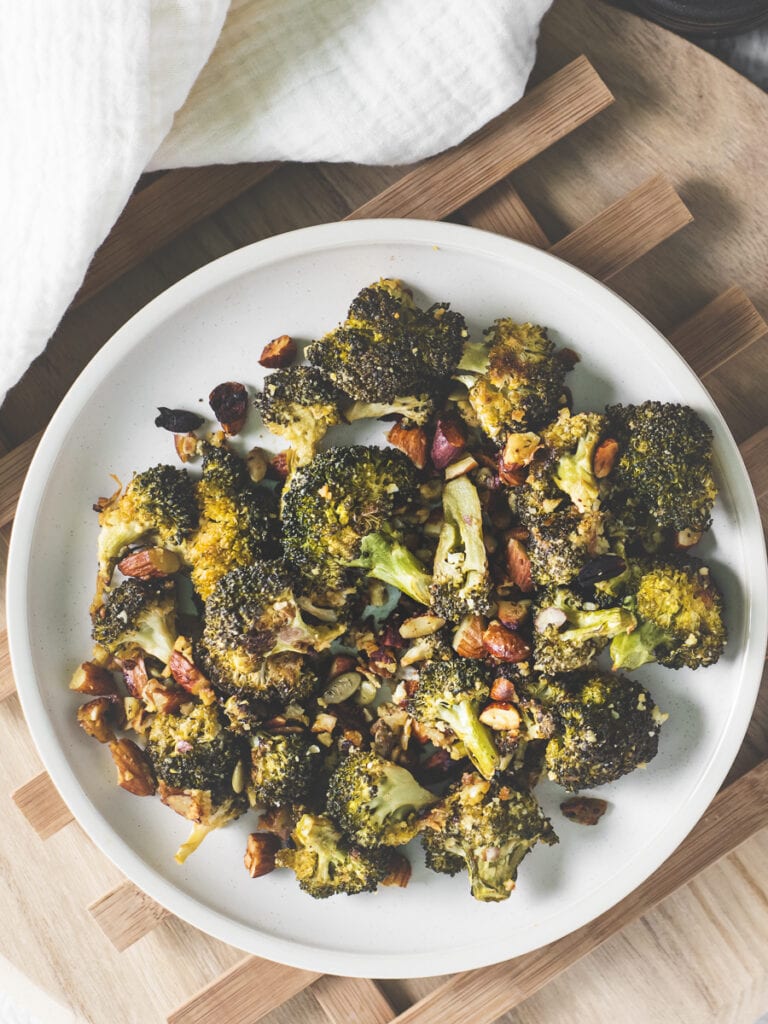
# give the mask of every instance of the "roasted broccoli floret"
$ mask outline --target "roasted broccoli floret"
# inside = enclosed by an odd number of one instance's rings
[[[466,476],[460,476],[448,482],[443,489],[443,523],[440,533],[434,561],[431,591],[433,608],[438,615],[452,621],[459,621],[466,613],[489,614],[491,582],[483,536],[482,512],[477,489]]]
[[[480,709],[489,697],[489,669],[478,661],[460,658],[450,660],[430,661],[421,666],[418,685],[408,699],[407,708],[412,717],[424,726],[436,744],[447,748],[454,759],[468,756],[479,772],[486,778],[491,778],[499,763],[500,757],[489,729],[479,721]]]
[[[549,778],[571,791],[589,788],[614,781],[650,761],[657,754],[660,727],[667,716],[659,711],[648,692],[638,683],[623,676],[594,671],[585,675],[571,686],[571,693],[555,707],[557,733],[548,741],[545,753],[545,764]]]
[[[395,587],[421,604],[429,605],[431,601],[430,587],[432,578],[420,561],[409,549],[387,530],[371,534],[363,538],[359,557],[349,563],[354,567],[366,569],[369,576],[378,579]]]
[[[384,411],[397,411],[408,396],[417,396],[417,406],[421,407],[425,394],[429,395],[457,365],[467,333],[463,317],[451,311],[446,304],[437,304],[424,312],[415,306],[411,295],[399,281],[384,279],[360,291],[352,303],[344,323],[307,348],[307,359],[327,373],[335,385],[351,398],[363,403],[389,407]],[[358,418],[363,411],[359,410],[353,417]]]
[[[416,494],[416,475],[414,466],[404,454],[394,449],[383,449],[372,446],[350,446],[330,449],[318,454],[309,465],[298,469],[283,494],[282,515],[286,555],[307,577],[319,579],[328,588],[340,585],[348,578],[350,562],[360,557],[363,538],[383,529],[395,509],[405,507]]]
[[[276,735],[259,730],[250,733],[251,770],[248,796],[251,803],[265,807],[273,807],[295,804],[304,804],[309,798],[315,783],[321,760],[321,751],[313,739],[302,733]]]
[[[607,427],[606,417],[596,413],[581,413],[573,416],[564,408],[555,421],[540,432],[542,445],[530,467],[526,483],[526,492],[529,514],[533,514],[538,507],[544,515],[564,506],[563,494],[568,496],[579,514],[591,512],[598,506],[599,488],[593,465],[595,450]]]
[[[132,648],[138,648],[167,665],[173,649],[177,634],[175,624],[176,610],[175,587],[171,580],[145,581],[128,578],[117,587],[107,592],[102,605],[95,610],[92,616],[92,635],[95,642],[112,654],[124,654]]]
[[[686,530],[703,531],[711,524],[711,513],[717,490],[712,474],[712,432],[693,409],[679,404],[649,401],[640,405],[612,406],[607,408],[612,430],[620,445],[619,458],[614,472],[616,484],[651,514],[659,525],[677,531]]]
[[[341,893],[352,894],[375,891],[378,885],[386,878],[392,864],[392,851],[386,847],[374,850],[364,850],[351,844],[342,834],[327,815],[305,813],[300,817],[291,834],[293,848],[277,851],[276,866],[292,868],[301,889],[316,899],[323,899]]]
[[[581,514],[573,507],[540,516],[521,500],[517,501],[516,510],[529,534],[526,544],[526,549],[531,565],[531,577],[534,583],[541,587],[563,586],[569,584],[593,558],[608,551],[609,546],[604,534],[604,518],[601,510]],[[526,489],[525,485],[516,489],[521,492]],[[524,495],[515,495],[519,500]]]
[[[194,851],[211,831],[240,816],[247,807],[247,800],[244,793],[247,780],[247,752],[241,739],[225,728],[216,706],[197,704],[188,715],[157,714],[150,726],[146,750],[157,776],[161,799],[179,814],[195,822],[192,832],[176,853],[176,859],[180,864]]]
[[[184,558],[191,566],[191,577],[194,588],[203,601],[209,597],[219,579],[233,569],[250,564],[255,559],[275,557],[279,550],[279,524],[277,502],[269,490],[253,485],[242,460],[224,446],[218,446],[205,442],[202,447],[203,454],[201,479],[195,484],[195,493],[200,512],[200,527],[184,546]]]
[[[484,433],[494,440],[503,441],[508,433],[538,428],[550,421],[563,401],[563,386],[568,364],[558,356],[544,328],[527,323],[518,324],[508,318],[497,319],[485,332],[486,343],[467,345],[459,365],[457,377],[469,388],[468,400]]]
[[[611,642],[611,656],[614,669],[632,670],[647,662],[657,662],[671,668],[695,668],[714,664],[722,654],[726,643],[727,635],[723,619],[723,598],[708,569],[698,558],[669,559],[635,564],[630,578],[625,582],[629,592],[624,602],[636,615],[640,626],[628,635],[617,635]]]
[[[366,402],[356,401],[344,408],[344,417],[350,423],[358,420],[378,418],[388,416],[399,415],[408,423],[420,425],[427,423],[435,410],[436,400],[434,395],[425,393],[409,396],[398,396],[391,402]]]
[[[134,476],[124,491],[116,493],[101,509],[99,517],[100,532],[98,542],[99,578],[100,588],[109,583],[116,562],[129,546],[143,539],[153,539],[158,545],[177,551],[197,526],[198,514],[192,482],[185,471],[168,465],[158,465]]]
[[[298,602],[294,574],[282,559],[264,562],[259,561],[232,571],[220,579],[206,603],[202,642],[212,680],[225,690],[244,691],[254,696],[300,699],[314,688],[314,675],[306,672],[301,655],[326,649],[345,629],[344,624],[328,623],[312,625],[304,620]]]
[[[573,589],[557,588],[540,595],[536,608],[533,641],[535,670],[551,674],[575,671],[590,664],[615,636],[629,633],[637,626],[637,620],[630,610],[622,607],[595,608],[594,603],[585,600]]]
[[[342,395],[322,371],[312,366],[296,366],[274,372],[265,379],[263,390],[256,398],[256,404],[265,425],[272,433],[284,438],[292,447],[295,457],[290,468],[307,464],[313,457],[328,428],[343,421],[339,405]]]
[[[463,777],[460,783],[451,788],[441,805],[427,815],[422,841],[427,857],[427,866],[436,871],[453,874],[463,866],[468,871],[472,896],[481,901],[499,901],[507,899],[514,889],[520,864],[529,851],[540,841],[550,845],[558,842],[555,832],[531,793],[514,789],[504,784],[491,783],[472,773]]]
[[[418,784],[410,772],[373,752],[355,751],[344,757],[330,778],[328,789],[328,812],[350,839],[366,848],[401,845],[411,840],[420,827],[419,812],[437,802],[437,798]]]

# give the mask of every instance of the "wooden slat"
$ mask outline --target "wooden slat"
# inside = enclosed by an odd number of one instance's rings
[[[19,445],[9,453],[0,458],[0,527],[12,522],[21,490],[28,468],[41,437],[41,433],[37,433]]]
[[[11,666],[7,634],[5,630],[0,630],[0,703],[16,692],[16,688]]]
[[[599,279],[608,280],[692,221],[693,217],[672,186],[661,174],[648,180],[552,246],[551,252]]]
[[[47,839],[74,819],[72,815],[53,784],[47,772],[43,771],[11,794],[11,798],[41,839]]]
[[[311,990],[331,1024],[388,1024],[395,1016],[395,1012],[391,1005],[375,982],[367,979],[342,977],[327,975],[319,978],[313,985]]]
[[[458,220],[469,225],[519,240],[540,248],[549,248],[550,241],[510,181],[503,180],[462,208]]]
[[[254,1024],[318,979],[320,974],[289,967],[250,955],[203,989],[191,999],[173,1011],[167,1018],[168,1024]]]
[[[449,215],[601,111],[613,101],[613,96],[587,59],[583,55],[531,90],[513,107],[490,123],[459,146],[427,160],[350,214],[347,219],[383,217],[407,217],[439,220]]]
[[[730,852],[768,823],[768,759],[760,764],[719,794],[689,836],[655,874],[609,911],[582,928],[543,948],[504,963],[457,975],[394,1019],[397,1024],[489,1024],[528,998],[557,976],[716,861]]]
[[[702,379],[712,373],[739,352],[768,334],[768,326],[745,292],[739,286],[733,286],[701,309],[670,333],[669,339]]]
[[[194,224],[212,214],[268,176],[278,165],[274,163],[244,164],[188,168],[167,172],[144,188],[134,193],[106,239],[95,255],[80,289],[73,302],[73,307],[85,302],[109,284],[150,256]]]
[[[768,498],[768,425],[758,432],[741,445],[740,450],[752,483],[758,501]]]
[[[104,933],[118,951],[122,951],[156,928],[160,922],[170,915],[168,911],[153,900],[132,883],[125,881],[89,905],[88,909]]]

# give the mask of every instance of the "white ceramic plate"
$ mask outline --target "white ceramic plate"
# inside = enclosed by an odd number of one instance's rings
[[[157,298],[125,325],[85,369],[60,406],[37,450],[17,511],[8,572],[8,620],[14,671],[27,720],[48,771],[82,827],[127,876],[170,911],[226,942],[271,959],[322,972],[377,977],[425,976],[465,970],[525,953],[586,923],[625,896],[660,865],[693,827],[725,777],[747,727],[762,671],[767,608],[763,537],[756,504],[734,441],[708,395],[689,368],[649,323],[601,284],[553,257],[519,243],[452,224],[389,220],[322,225],[275,237],[233,253],[196,272]],[[513,898],[499,905],[482,905],[470,899],[465,879],[427,873],[417,847],[409,888],[315,902],[299,891],[290,871],[251,881],[241,865],[251,815],[212,835],[182,868],[172,857],[189,824],[154,800],[136,798],[117,788],[108,751],[84,737],[74,718],[80,698],[66,688],[72,670],[90,651],[87,611],[94,583],[97,522],[90,505],[97,496],[113,492],[112,472],[122,478],[159,461],[174,461],[171,436],[153,426],[156,405],[209,411],[205,397],[214,385],[229,378],[257,387],[263,376],[257,360],[264,342],[282,333],[309,340],[336,325],[357,289],[381,276],[401,276],[425,303],[448,300],[466,315],[474,334],[501,314],[547,324],[558,342],[576,348],[583,360],[569,377],[577,409],[600,408],[608,401],[673,400],[694,406],[714,430],[716,467],[721,491],[713,529],[701,547],[726,595],[730,643],[719,665],[696,673],[646,666],[635,674],[671,716],[662,733],[659,755],[649,767],[601,790],[611,809],[596,829],[568,823],[558,811],[563,791],[544,783],[538,793],[562,840],[558,846],[538,848],[524,863]],[[330,443],[383,440],[382,423],[355,430],[335,428]],[[259,441],[275,451],[283,445],[258,431],[255,413],[241,450]]]

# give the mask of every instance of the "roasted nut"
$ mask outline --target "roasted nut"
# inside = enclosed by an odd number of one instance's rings
[[[578,824],[591,826],[595,825],[605,813],[608,806],[607,801],[597,798],[576,796],[566,800],[560,804],[560,809],[566,818]]]
[[[194,663],[179,650],[173,650],[168,661],[168,667],[175,682],[189,693],[197,695],[202,690],[210,688],[210,682]]]
[[[186,692],[171,689],[158,680],[150,678],[144,694],[144,699],[149,711],[154,709],[163,714],[173,714],[178,713],[182,706],[190,701]]]
[[[77,721],[87,734],[102,743],[112,742],[116,737],[112,728],[122,724],[122,703],[118,698],[101,696],[80,706],[77,711]]]
[[[260,877],[269,873],[275,869],[275,856],[280,847],[280,841],[276,835],[267,833],[263,834],[253,833],[248,836],[246,851],[244,857],[244,864],[251,878]]]
[[[529,593],[533,591],[534,587],[531,576],[531,565],[529,556],[523,543],[510,535],[506,542],[505,560],[508,573],[511,579],[523,593]]]
[[[523,468],[512,468],[505,466],[503,459],[503,453],[499,453],[497,467],[498,476],[501,482],[508,487],[517,487],[523,484],[526,478],[526,470]]]
[[[497,616],[502,625],[509,629],[517,629],[529,619],[531,603],[530,600],[512,601],[506,600],[498,601],[497,610]]]
[[[380,884],[384,886],[391,886],[406,887],[411,877],[411,866],[408,860],[401,854],[397,853],[393,855],[391,865],[389,871],[386,876],[382,879]]]
[[[454,634],[452,642],[453,649],[462,657],[478,659],[484,657],[485,651],[483,644],[483,633],[485,626],[485,621],[482,616],[475,614],[468,614],[462,618]]]
[[[259,826],[262,830],[275,836],[284,843],[288,841],[293,828],[292,811],[290,808],[284,806],[271,808],[259,817]]]
[[[69,684],[71,690],[96,696],[116,696],[118,692],[113,676],[106,668],[93,662],[84,662],[75,670]]]
[[[421,427],[404,427],[401,422],[396,422],[386,435],[387,440],[396,448],[406,454],[418,469],[425,469],[427,462],[427,453],[428,441],[426,433]]]
[[[598,445],[595,451],[593,459],[593,469],[595,477],[599,479],[607,477],[614,467],[618,454],[619,446],[617,441],[612,438],[607,438]]]
[[[143,751],[132,741],[128,739],[119,739],[109,743],[109,748],[118,773],[118,785],[137,796],[145,796],[154,795],[156,788],[154,774],[149,760]]]
[[[181,558],[175,553],[160,547],[152,547],[133,552],[122,559],[118,564],[118,569],[124,576],[142,579],[164,578],[177,572],[181,567]]]
[[[312,734],[328,733],[332,733],[336,726],[338,720],[336,716],[326,713],[322,713],[317,715],[311,727]]]
[[[392,649],[385,647],[381,647],[369,655],[368,666],[375,675],[387,678],[392,678],[398,670],[398,662],[395,653]]]
[[[467,431],[463,423],[452,417],[440,417],[436,425],[430,452],[432,462],[435,467],[440,470],[444,469],[461,455],[467,445]]]
[[[200,441],[194,433],[189,432],[187,433],[178,433],[174,435],[174,444],[178,457],[182,463],[186,463],[196,456],[199,452]]]
[[[258,362],[264,367],[271,369],[288,367],[295,359],[297,352],[297,344],[289,335],[281,335],[268,343],[264,348]]]
[[[541,439],[536,433],[530,432],[513,433],[508,436],[501,453],[501,461],[505,468],[512,470],[518,470],[528,466],[533,459],[536,452],[541,446]]]
[[[228,381],[218,385],[209,393],[209,403],[226,436],[234,436],[242,430],[246,420],[249,406],[248,393],[244,385],[238,382]]]
[[[354,657],[349,655],[335,655],[331,662],[329,670],[329,679],[334,679],[344,673],[354,670],[356,665],[356,661]]]
[[[245,458],[246,465],[250,478],[254,483],[258,483],[262,481],[266,475],[268,467],[267,459],[262,449],[258,447],[254,447],[248,453]]]
[[[201,426],[204,421],[202,417],[190,411],[178,409],[172,409],[165,407],[158,407],[159,414],[155,419],[155,426],[168,430],[176,434],[192,432]]]
[[[516,702],[518,698],[517,692],[514,684],[511,680],[504,676],[498,676],[493,682],[490,691],[490,696],[493,701],[506,702]]]
[[[521,525],[517,525],[510,528],[508,532],[508,536],[514,539],[524,542],[528,540],[530,535],[528,529]]]
[[[516,734],[519,729],[521,719],[518,711],[513,705],[507,702],[491,702],[483,709],[479,716],[479,720],[493,730]]]
[[[413,737],[419,744],[424,745],[430,742],[430,737],[427,730],[422,723],[415,720],[412,720],[411,733]]]
[[[143,700],[148,682],[148,675],[145,664],[144,659],[140,657],[135,659],[123,659],[120,664],[126,686],[131,696]]]
[[[448,481],[467,474],[471,472],[479,466],[478,461],[470,454],[469,454],[448,465],[445,470],[444,474],[446,481]]]
[[[527,660],[531,653],[531,648],[521,634],[507,629],[497,621],[492,621],[483,633],[483,644],[487,653],[499,661],[515,663]]]
[[[270,460],[267,475],[273,479],[283,482],[286,480],[289,474],[290,452],[287,450],[275,454]]]
[[[675,533],[674,546],[677,550],[685,550],[696,545],[702,539],[703,531],[686,528]]]
[[[445,625],[445,619],[439,617],[431,613],[426,613],[421,615],[412,617],[405,620],[399,627],[400,636],[405,639],[414,639],[433,634]]]
[[[359,689],[363,677],[358,671],[347,671],[335,677],[325,689],[321,695],[326,704],[339,704],[348,699]]]

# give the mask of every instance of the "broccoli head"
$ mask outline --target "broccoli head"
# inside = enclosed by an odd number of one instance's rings
[[[635,564],[628,586],[630,592],[624,603],[633,610],[639,623],[638,629],[626,635],[617,635],[611,642],[612,668],[631,670],[649,662],[657,662],[671,668],[696,668],[713,664],[719,659],[725,647],[727,635],[723,619],[723,598],[708,568],[697,558],[657,560]]]
[[[106,592],[103,602],[92,614],[92,637],[96,643],[112,654],[124,655],[136,647],[167,665],[176,640],[176,606],[175,587],[172,581],[164,580],[143,581],[138,579],[127,579],[117,587]]]
[[[252,804],[269,807],[306,803],[313,789],[321,760],[320,748],[306,734],[298,733],[276,735],[259,730],[250,733],[251,763],[251,772],[248,796]]]
[[[240,816],[248,805],[244,794],[247,777],[246,761],[247,754],[240,738],[225,728],[216,706],[198,704],[186,715],[157,713],[150,726],[146,750],[158,779],[160,794],[164,802],[179,814],[195,822],[192,833],[176,854],[176,860],[182,863],[200,844],[211,831]]]
[[[629,633],[637,626],[637,620],[630,610],[622,607],[597,608],[594,603],[584,600],[574,589],[556,588],[541,595],[537,604],[533,639],[534,649],[534,666],[536,670],[550,674],[575,671],[590,664],[615,636]]]
[[[443,523],[440,533],[434,561],[431,591],[433,608],[440,617],[456,622],[466,614],[489,614],[491,609],[490,595],[491,581],[483,535],[482,512],[477,489],[466,476],[460,476],[448,482],[443,489]]]
[[[437,798],[418,784],[410,772],[373,752],[355,751],[343,758],[331,777],[328,788],[328,812],[350,839],[366,848],[401,845],[411,840],[420,827],[419,812],[437,802]]]
[[[534,583],[541,587],[563,586],[569,584],[593,558],[608,551],[608,543],[604,535],[604,514],[598,510],[581,515],[572,507],[540,516],[534,515],[526,505],[518,504],[517,508],[529,534],[526,547],[531,566],[531,577]],[[528,485],[516,489],[523,492]]]
[[[657,754],[660,726],[667,716],[659,711],[648,692],[640,684],[622,676],[594,671],[586,674],[572,685],[569,693],[556,707],[556,734],[546,743],[545,764],[549,777],[571,792],[612,782],[648,762]]]
[[[159,546],[178,551],[185,540],[197,527],[198,515],[192,482],[185,470],[166,465],[158,465],[134,476],[124,491],[120,491],[102,506],[99,517],[100,532],[98,542],[99,580],[101,587],[109,583],[115,564],[127,547],[143,539],[152,538]]]
[[[317,900],[343,893],[373,892],[389,873],[392,862],[392,851],[386,847],[374,850],[364,850],[351,844],[342,834],[327,815],[304,813],[298,820],[291,834],[293,848],[277,851],[276,866],[292,868],[301,889]]]
[[[342,396],[326,375],[318,368],[311,366],[296,366],[276,371],[266,378],[262,393],[257,396],[256,404],[265,425],[270,431],[288,441],[295,453],[294,464],[300,466],[309,463],[328,428],[342,422],[339,403]]]
[[[519,324],[508,318],[497,319],[485,332],[487,343],[467,345],[459,365],[457,377],[469,387],[468,401],[483,432],[494,440],[502,442],[509,432],[531,430],[548,423],[563,402],[566,362],[559,358],[544,328],[527,323]]]
[[[297,470],[282,497],[282,514],[285,550],[288,558],[305,575],[319,579],[328,589],[342,584],[348,575],[349,563],[360,556],[363,538],[382,529],[396,509],[406,506],[416,495],[417,481],[415,468],[406,455],[394,449],[383,449],[372,446],[350,446],[329,449],[318,454],[310,464]]]
[[[453,874],[463,866],[468,871],[472,896],[480,901],[495,902],[506,900],[514,889],[520,864],[531,849],[540,841],[549,845],[559,842],[555,833],[531,792],[514,789],[505,784],[492,783],[471,773],[451,788],[441,804],[427,816],[422,836],[428,867],[440,872]]]
[[[553,511],[554,501],[566,494],[580,514],[594,511],[599,501],[599,488],[593,465],[595,450],[607,427],[606,417],[596,413],[582,413],[574,415],[564,408],[555,421],[541,431],[542,445],[531,465],[527,479],[529,509],[536,501],[544,512]]]
[[[662,526],[678,531],[686,529],[703,531],[711,524],[711,513],[717,490],[712,474],[712,432],[692,408],[678,404],[649,401],[637,406],[611,406],[607,408],[612,430],[621,448],[614,474],[617,486],[625,491]]]
[[[408,699],[407,708],[410,715],[425,728],[429,736],[436,744],[447,748],[452,758],[457,759],[468,756],[479,772],[489,779],[500,764],[500,756],[489,729],[479,719],[479,714],[484,703],[488,701],[490,685],[489,669],[479,661],[461,658],[454,658],[450,660],[429,661],[421,666],[418,685]]]

